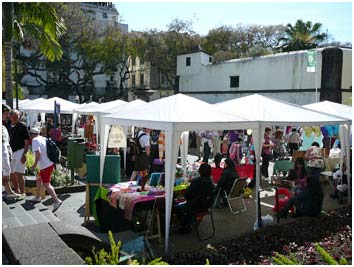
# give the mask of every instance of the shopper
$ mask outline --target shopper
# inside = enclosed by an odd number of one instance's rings
[[[54,189],[50,183],[52,173],[54,169],[54,162],[50,161],[47,155],[47,149],[46,138],[40,135],[40,129],[35,127],[30,130],[32,145],[32,150],[35,155],[35,161],[30,170],[35,170],[37,163],[40,171],[36,181],[36,196],[30,201],[37,202],[41,202],[40,194],[42,183],[47,192],[53,199],[53,212],[57,210],[61,205],[63,201],[59,200]]]

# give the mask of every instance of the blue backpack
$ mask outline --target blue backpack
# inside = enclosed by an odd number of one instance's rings
[[[47,151],[47,155],[50,161],[51,161],[54,163],[60,163],[61,151],[55,142],[55,141],[49,138],[47,138],[46,141]]]

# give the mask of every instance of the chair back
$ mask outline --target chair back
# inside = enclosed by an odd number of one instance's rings
[[[231,198],[239,197],[242,196],[242,193],[244,189],[247,185],[247,178],[239,178],[235,180],[233,185],[231,189],[228,197]]]
[[[149,185],[152,186],[156,187],[158,185],[160,178],[161,173],[151,173]]]
[[[165,172],[162,172],[159,177],[159,181],[158,184],[162,186],[165,186]]]

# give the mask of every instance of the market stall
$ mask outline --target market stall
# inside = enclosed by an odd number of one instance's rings
[[[310,110],[294,104],[279,100],[267,97],[257,94],[243,97],[215,104],[214,105],[219,110],[231,113],[251,121],[255,121],[259,122],[258,135],[254,137],[255,142],[258,138],[257,146],[255,143],[255,151],[257,164],[256,169],[256,192],[259,192],[260,180],[260,160],[261,148],[260,144],[262,143],[265,127],[269,125],[276,126],[274,125],[281,126],[316,125],[337,124],[348,124],[347,120],[342,118],[333,116],[319,112]],[[259,211],[257,209],[257,216],[259,215]],[[347,137],[350,132],[347,131]]]
[[[193,130],[226,130],[249,128],[257,130],[258,123],[250,122],[237,116],[218,111],[209,104],[191,97],[179,94],[150,102],[145,105],[144,108],[137,108],[128,113],[113,115],[103,118],[101,130],[101,143],[103,148],[107,147],[108,129],[109,125],[114,125],[147,127],[153,129],[163,130],[165,133],[165,170],[166,174],[165,187],[166,196],[165,201],[166,212],[165,231],[165,251],[168,252],[169,236],[169,228],[171,215],[173,188],[175,180],[175,174],[178,148],[182,132]],[[105,148],[101,149],[101,171],[100,178],[102,179],[103,172]]]

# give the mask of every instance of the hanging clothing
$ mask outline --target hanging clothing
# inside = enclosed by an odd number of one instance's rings
[[[165,136],[164,131],[160,131],[160,133],[158,139],[159,156],[160,160],[161,159],[164,157],[165,147]]]

